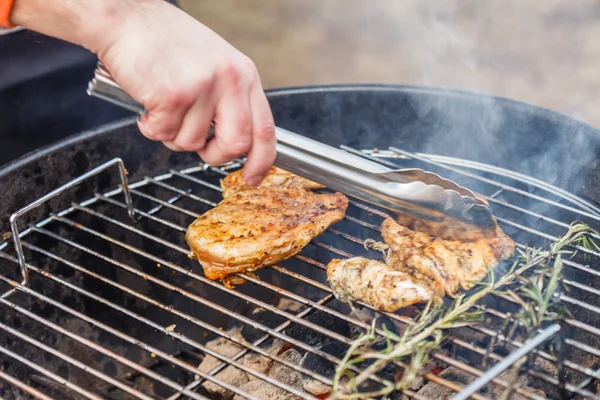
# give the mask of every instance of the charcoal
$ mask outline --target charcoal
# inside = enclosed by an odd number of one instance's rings
[[[259,323],[264,326],[270,327],[272,328],[284,322],[285,320],[284,318],[269,311],[260,308],[256,308],[250,316],[251,319]],[[241,329],[241,333],[244,338],[249,342],[253,342],[264,336],[265,332],[248,325],[244,325]]]
[[[318,374],[329,378],[333,378],[335,371],[335,365],[319,356],[308,352],[302,360],[302,366],[307,369]],[[331,343],[318,347],[318,349],[338,358],[342,358],[346,352],[347,346],[339,343]]]
[[[242,358],[242,364],[245,366],[263,374],[268,374],[274,362],[272,359],[254,352],[250,352]],[[284,343],[277,339],[265,350],[272,355],[276,355],[280,353],[284,347]],[[248,373],[248,380],[254,380],[259,379],[254,376]]]
[[[289,367],[279,363],[274,363],[269,372],[269,376],[281,382],[296,388],[301,389],[302,387],[302,377],[300,373]],[[281,354],[282,358],[296,365],[300,365],[303,355],[294,349],[290,348]]]
[[[278,400],[291,400],[297,397],[281,389],[262,381],[255,380],[248,382],[240,387],[240,390],[259,399]],[[243,400],[246,398],[241,396],[237,395],[232,400]]]
[[[214,340],[210,341],[206,344],[207,348],[219,354],[228,357],[232,357],[243,349],[238,345],[223,337],[220,337]],[[246,373],[232,366],[228,366],[216,375],[219,380],[237,387],[238,387],[249,381]],[[207,381],[202,386],[209,392],[224,398],[230,398],[233,393],[213,382]],[[199,372],[208,373],[222,362],[213,356],[207,355],[198,367]],[[228,331],[228,333],[237,338],[242,338],[239,328]]]
[[[250,318],[263,325],[272,328],[284,322],[285,318],[270,311],[260,308],[255,308],[251,313]],[[276,307],[289,313],[296,314],[302,308],[302,304],[284,297],[278,300],[279,301]],[[265,334],[263,331],[257,329],[247,325],[244,325],[242,329],[242,336],[249,342],[254,342]],[[239,322],[232,320],[232,327],[239,326]]]
[[[383,330],[384,328],[393,333],[399,335],[407,324],[392,320],[392,319],[387,316],[365,307],[358,308],[355,308],[351,316],[370,325],[375,317],[377,318],[376,327]],[[350,337],[355,338],[364,333],[365,329],[355,325],[351,325],[350,332]]]
[[[289,312],[294,313],[294,314],[298,312],[302,309],[303,305],[303,304],[290,299],[286,297],[282,297],[279,301],[277,305],[277,308]]]
[[[311,346],[315,347],[336,341],[325,335],[303,325],[297,324],[293,324],[291,328],[287,329],[286,332],[289,336]],[[344,321],[334,317],[327,313],[316,311],[305,318],[305,320],[313,323],[324,329],[332,331],[347,337],[350,337],[350,328],[348,323]]]
[[[321,382],[314,379],[308,377],[304,377],[302,381],[302,386],[305,391],[315,396],[322,398],[329,394],[331,391],[331,387]]]
[[[454,392],[450,389],[435,383],[429,382],[422,387],[417,393],[426,398],[445,400],[450,399],[454,396]],[[440,377],[452,382],[465,386],[472,382],[475,378],[473,376],[455,367],[449,367],[439,374]]]
[[[532,388],[528,386],[529,382],[526,374],[519,374],[519,379],[517,385],[517,387],[521,388],[529,392],[545,398],[546,394],[541,390]],[[501,397],[505,390],[502,386],[495,385],[493,392],[493,398],[497,398]],[[498,378],[504,381],[510,382],[512,378],[511,370],[507,370],[500,374]],[[513,391],[510,400],[526,400],[527,398]]]

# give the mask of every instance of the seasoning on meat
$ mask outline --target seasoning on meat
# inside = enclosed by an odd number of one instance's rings
[[[338,298],[345,301],[349,299],[359,299],[379,310],[393,312],[401,308],[418,303],[427,302],[436,296],[427,279],[419,279],[407,272],[400,270],[396,270],[391,266],[379,261],[358,257],[344,260],[334,259],[327,265],[327,278],[331,287]]]
[[[360,257],[343,260],[332,260],[327,267],[327,278],[334,292],[342,300],[360,300],[377,309],[393,312],[406,306],[431,300],[440,301],[446,294],[454,298],[461,289],[468,290],[486,277],[490,269],[494,268],[503,260],[511,257],[514,252],[514,242],[497,226],[493,229],[480,230],[477,235],[477,227],[460,231],[462,240],[455,240],[437,237],[430,233],[442,233],[446,235],[450,232],[441,224],[411,221],[411,227],[417,227],[428,231],[428,233],[413,230],[400,224],[390,217],[382,223],[382,235],[388,249],[385,263]],[[406,223],[409,219],[400,219]]]
[[[473,234],[470,241],[443,239],[412,230],[401,225],[389,217],[382,223],[382,235],[391,252],[390,257],[397,264],[402,264],[407,268],[411,268],[432,279],[443,288],[446,294],[453,297],[457,295],[460,288],[468,290],[487,276],[489,269],[493,269],[503,260],[511,257],[514,252],[514,242],[497,226],[495,230],[482,232],[478,237]]]
[[[272,187],[311,190],[322,189],[324,186],[297,175],[291,173],[277,167],[271,167],[264,179],[258,187]],[[221,186],[223,190],[223,198],[225,199],[238,192],[249,188],[244,184],[243,169],[242,169],[229,174],[225,178],[221,180]]]
[[[215,207],[194,221],[189,227],[186,234],[186,241],[202,266],[206,277],[213,280],[222,279],[239,272],[251,272],[297,254],[315,237],[323,233],[330,225],[343,219],[348,205],[348,199],[340,193],[316,193],[302,188],[300,183],[311,189],[318,186],[305,179],[295,179],[292,174],[275,171],[279,177],[287,175],[286,179],[280,180],[271,177],[271,184],[278,182],[291,187],[264,186],[243,188],[235,192],[234,186],[228,186],[238,178],[226,178],[222,181],[224,192],[229,195]],[[242,283],[238,280],[230,283]]]

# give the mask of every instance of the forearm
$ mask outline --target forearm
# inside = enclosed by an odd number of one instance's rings
[[[41,33],[80,45],[96,53],[101,52],[105,47],[109,46],[111,41],[116,39],[118,35],[115,31],[123,24],[129,13],[131,13],[135,2],[143,1],[145,0],[16,0],[11,15],[12,23]]]

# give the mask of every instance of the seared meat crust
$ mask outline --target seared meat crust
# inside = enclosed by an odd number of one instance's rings
[[[418,303],[427,302],[436,296],[426,277],[421,279],[402,270],[397,270],[391,266],[379,261],[358,257],[349,259],[343,260],[334,259],[327,265],[327,278],[336,296],[345,301],[349,299],[361,300],[379,310],[394,312],[401,308]]]
[[[497,226],[492,230],[479,231],[474,227],[460,232],[467,232],[472,240],[466,240],[464,234],[461,240],[450,240],[430,235],[435,232],[450,233],[441,224],[411,221],[411,226],[426,229],[429,234],[415,231],[398,223],[391,217],[382,222],[382,235],[389,249],[384,263],[359,257],[343,260],[332,260],[327,267],[327,278],[336,296],[342,300],[360,300],[377,309],[393,312],[403,307],[432,300],[436,302],[442,300],[445,294],[455,297],[461,289],[470,290],[475,283],[484,279],[490,268],[494,268],[503,260],[512,256],[514,252],[514,242]]]
[[[460,288],[468,290],[474,286],[474,282],[482,281],[486,276],[490,268],[494,268],[503,260],[511,257],[514,253],[514,242],[497,226],[495,230],[482,232],[469,241],[441,239],[421,232],[417,232],[399,224],[389,217],[382,223],[382,235],[391,252],[390,259],[394,260],[394,265],[399,265],[416,270],[434,280],[436,289],[442,287],[448,296],[456,296]]]
[[[186,232],[186,241],[204,268],[205,276],[212,280],[220,279],[237,272],[253,271],[297,254],[315,237],[321,234],[332,224],[343,219],[349,200],[341,193],[329,194],[319,194],[300,189],[265,187],[257,187],[241,191],[226,198],[216,207],[207,212],[192,223]]]
[[[260,187],[271,187],[297,189],[313,190],[325,188],[324,186],[297,175],[291,173],[285,170],[275,167],[271,167],[265,178],[259,186]],[[227,198],[236,193],[242,190],[248,189],[244,182],[243,175],[243,169],[228,174],[225,178],[221,180],[221,187],[223,190],[223,199]]]

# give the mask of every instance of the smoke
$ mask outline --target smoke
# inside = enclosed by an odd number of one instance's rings
[[[555,60],[547,52],[548,41],[554,39],[555,33],[547,32],[548,24],[557,22],[555,16],[565,3],[558,1],[530,6],[522,2],[511,2],[446,1],[426,2],[416,0],[399,2],[374,2],[375,6],[382,7],[390,17],[376,28],[380,32],[388,29],[402,41],[414,41],[414,46],[403,44],[403,71],[409,70],[412,81],[402,83],[475,91],[497,89],[492,94],[482,94],[474,103],[458,93],[449,97],[424,95],[416,92],[409,102],[421,123],[429,128],[418,148],[423,152],[455,156],[499,166],[532,176],[573,191],[578,191],[584,183],[585,173],[600,156],[597,137],[590,133],[591,128],[530,109],[495,97],[542,99],[549,105],[556,96],[569,96],[565,93],[549,94],[540,76],[548,76],[553,65],[531,62],[537,58]],[[505,21],[504,25],[494,23],[498,15]],[[569,43],[556,43],[568,49]],[[563,31],[573,24],[563,26]]]

